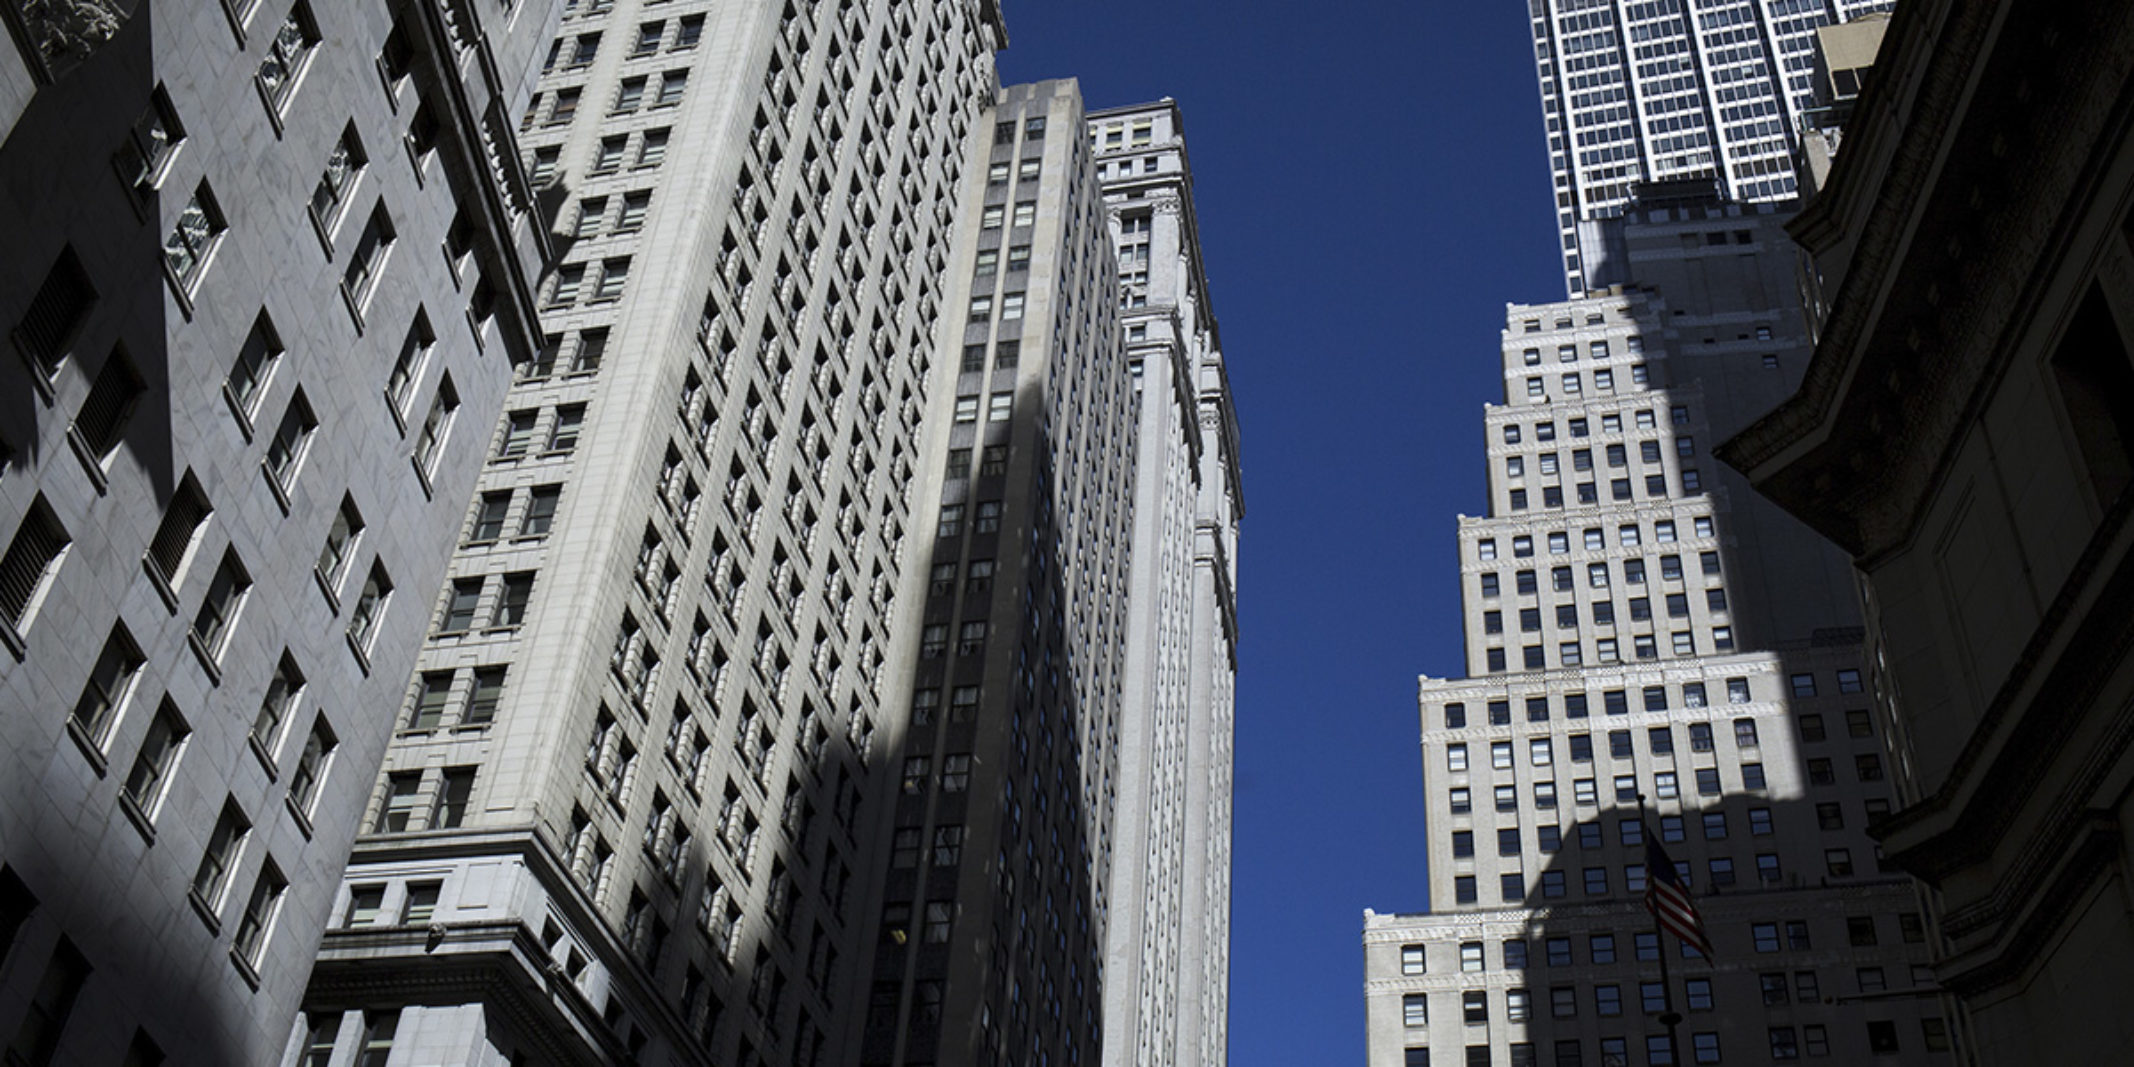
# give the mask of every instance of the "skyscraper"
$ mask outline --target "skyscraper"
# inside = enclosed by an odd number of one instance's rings
[[[1092,112],[1088,127],[1118,246],[1125,358],[1134,377],[1139,430],[1125,686],[1119,754],[1117,827],[1106,955],[1105,1062],[1116,1064],[1219,1064],[1226,1061],[1232,739],[1236,658],[1236,553],[1242,510],[1238,429],[1206,277],[1180,108],[1166,101]]]
[[[1579,223],[1613,215],[1629,202],[1638,183],[1688,177],[1707,177],[1725,199],[1746,203],[1791,200],[1796,190],[1792,159],[1801,117],[1812,105],[1815,28],[1893,6],[1890,0],[1724,0],[1692,6],[1682,0],[1528,0],[1567,289],[1572,296],[1622,281],[1602,268],[1606,249]]]
[[[1364,942],[1372,1064],[1718,1062],[1727,1051],[1777,1057],[1948,1049],[1947,1021],[1933,1002],[1921,912],[1907,880],[1885,870],[1864,827],[1892,804],[1879,731],[1865,688],[1855,629],[1843,626],[1743,643],[1770,583],[1747,577],[1759,560],[1738,553],[1729,499],[1701,460],[1709,396],[1696,383],[1668,384],[1682,358],[1664,299],[1641,291],[1508,308],[1502,348],[1508,399],[1488,409],[1491,514],[1459,525],[1470,677],[1423,680],[1421,688],[1431,914],[1367,916]],[[1660,938],[1644,906],[1646,834],[1657,834],[1698,899],[1717,954],[1707,962]],[[1686,232],[1734,235],[1741,223],[1723,210],[1672,224]],[[1685,1015],[1676,1049],[1658,1018],[1668,1008]],[[1529,386],[1546,360],[1544,388]]]
[[[7,964],[0,1030],[11,1063],[266,1063],[280,1054],[389,730],[375,710],[398,700],[512,366],[537,348],[531,293],[547,244],[509,126],[550,13],[539,5],[248,0],[216,4],[0,4],[0,130],[8,255],[0,258],[0,315],[16,357],[0,364],[0,723],[10,740],[0,766],[0,952]]]
[[[1711,150],[1654,162],[1645,138],[1659,123],[1620,127],[1621,185],[1599,186],[1581,169],[1582,204],[1569,199],[1556,88],[1624,100],[1614,12],[1604,8],[1537,21],[1544,90],[1567,241],[1570,302],[1509,306],[1501,348],[1506,401],[1487,410],[1490,512],[1459,524],[1468,679],[1424,679],[1421,688],[1432,914],[1367,916],[1365,934],[1372,1063],[1504,1063],[1718,1063],[1730,1055],[1863,1057],[1902,1052],[1929,1063],[1951,1051],[1951,1026],[1928,967],[1926,910],[1863,831],[1892,808],[1892,782],[1847,567],[1833,547],[1758,496],[1708,452],[1792,391],[1812,349],[1785,230],[1790,177],[1768,185],[1761,157],[1786,150],[1788,124],[1771,119],[1776,143],[1754,146],[1724,129],[1720,169]],[[1674,4],[1624,9],[1644,76],[1678,70],[1678,101],[1640,84],[1640,115],[1679,111],[1684,129],[1802,107],[1813,85],[1771,87],[1777,51],[1789,72],[1815,61],[1774,45],[1744,3],[1701,12],[1694,41]],[[1648,835],[1655,835],[1704,915],[1714,959],[1665,938],[1639,898],[1647,887]],[[1782,37],[1824,22],[1821,5],[1773,24]]]
[[[966,318],[948,327],[962,352],[946,443],[927,595],[863,1059],[866,1064],[1010,1062],[1035,1055],[1114,1063],[1221,1062],[1227,965],[1229,706],[1232,673],[1236,433],[1199,261],[1179,119],[1170,103],[1084,114],[1073,81],[1009,87],[993,112],[984,173],[971,175],[963,212],[979,224],[949,266]]]
[[[1048,81],[1004,90],[963,190],[964,226],[948,260],[943,349],[962,353],[944,395],[950,419],[922,462],[939,475],[938,510],[914,528],[931,551],[908,725],[898,750],[903,770],[870,975],[873,981],[862,1064],[1007,1063],[1044,1056],[1097,1063],[1104,1020],[1102,961],[1122,736],[1136,429],[1132,381],[1120,352],[1118,271],[1074,81]]]
[[[978,1063],[1040,1054],[1097,1063],[1107,1019],[1103,970],[1121,802],[1200,775],[1193,808],[1224,840],[1193,836],[1203,893],[1227,878],[1227,649],[1192,693],[1222,717],[1191,766],[1121,770],[1153,709],[1129,698],[1134,561],[1163,559],[1172,572],[1225,568],[1236,509],[1180,485],[1237,452],[1206,312],[1137,346],[1193,368],[1161,367],[1163,463],[1162,556],[1136,541],[1143,394],[1122,343],[1118,248],[1073,81],[998,89],[990,56],[1006,35],[991,4],[716,5],[703,0],[570,4],[523,127],[534,175],[568,192],[558,225],[571,244],[543,288],[545,347],[520,367],[423,650],[288,1057],[372,1043],[452,1048],[456,1057],[610,1062]],[[1165,653],[1175,655],[1228,623],[1166,600]],[[1182,911],[1195,939],[1226,936],[1226,911]]]
[[[455,1062],[822,1062],[857,1039],[876,887],[865,877],[883,855],[897,728],[920,629],[915,598],[896,595],[928,578],[906,535],[928,529],[928,436],[947,432],[936,331],[964,314],[944,285],[973,124],[996,90],[990,54],[1005,38],[992,4],[590,0],[569,4],[522,127],[533,174],[567,192],[559,223],[573,241],[541,291],[546,348],[519,368],[396,728],[289,1053],[347,1047],[382,1026],[392,1042],[451,1049]]]

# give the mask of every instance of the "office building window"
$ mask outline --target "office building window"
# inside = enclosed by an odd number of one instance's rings
[[[305,679],[285,648],[269,681],[251,731],[251,739],[264,752],[271,753],[280,737],[282,725],[296,708]]]
[[[441,378],[436,394],[417,435],[411,458],[418,472],[427,484],[434,475],[453,418],[460,401],[450,375]]]
[[[320,35],[306,0],[298,0],[282,23],[271,41],[256,74],[257,84],[269,107],[278,115],[283,109],[311,53],[319,41]]]
[[[164,262],[171,280],[183,294],[189,295],[195,287],[207,261],[228,227],[208,183],[203,179],[164,242]]]
[[[256,317],[226,379],[225,385],[230,402],[249,421],[256,409],[256,404],[271,370],[285,350],[267,313],[263,308]]]
[[[329,154],[309,205],[312,217],[322,231],[330,231],[342,215],[354,185],[368,161],[355,127],[352,122],[344,131]]]
[[[302,391],[298,390],[291,400],[265,454],[262,466],[275,488],[285,497],[292,488],[295,475],[318,424],[310,406]]]
[[[59,1042],[79,995],[91,972],[91,967],[69,938],[61,936],[37,984],[32,992],[15,1036],[9,1047],[9,1061],[29,1067],[47,1067],[54,1063]]]
[[[141,817],[152,822],[168,789],[171,774],[177,764],[190,730],[167,697],[153,718],[122,789],[122,796]]]
[[[114,625],[70,716],[70,724],[89,745],[100,752],[108,738],[110,728],[123,706],[145,660],[123,624]]]
[[[308,821],[331,755],[336,746],[336,739],[321,715],[315,722],[292,774],[287,798],[289,806]]]
[[[392,583],[381,565],[374,561],[371,571],[351,613],[348,628],[349,639],[358,652],[367,655],[379,621],[382,617],[392,592]]]
[[[1401,974],[1409,976],[1420,975],[1426,973],[1426,952],[1424,944],[1408,944],[1401,947]]]
[[[233,799],[226,800],[224,808],[209,838],[193,879],[191,891],[196,901],[211,915],[219,912],[230,875],[236,864],[239,853],[250,829],[249,821]]]

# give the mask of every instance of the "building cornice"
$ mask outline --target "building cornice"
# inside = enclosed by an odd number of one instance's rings
[[[615,934],[537,827],[489,828],[435,833],[359,837],[348,863],[349,878],[367,866],[463,860],[516,860],[541,885],[549,905],[560,914],[589,949],[598,952],[614,986],[629,997],[635,1018],[663,1031],[668,1043],[678,1051],[695,1047],[685,1023],[653,979]],[[444,976],[432,994],[514,989],[527,998],[537,997],[516,969],[542,975],[543,990],[536,999],[526,999],[516,1010],[540,1012],[559,1041],[565,1032],[549,997],[575,1016],[590,1012],[591,1023],[578,1022],[605,1044],[613,1044],[613,1035],[589,1003],[575,1003],[557,988],[546,953],[536,940],[530,954],[516,940],[534,937],[521,918],[462,924],[479,935],[474,946],[454,952],[474,960],[459,977]],[[305,1002],[370,1004],[340,991],[363,991],[368,996],[391,989],[394,971],[432,967],[435,946],[426,947],[428,930],[377,941],[347,941],[350,952],[336,956],[340,932],[328,932]],[[710,1061],[677,1051],[683,1062],[708,1067]],[[431,1001],[435,1003],[488,1002],[486,996]],[[446,943],[457,945],[451,932],[458,924],[445,924]],[[500,928],[518,926],[508,945]],[[583,996],[568,980],[561,983],[582,1002]],[[327,972],[328,959],[349,973]],[[625,1062],[611,1050],[609,1060],[593,1062]]]
[[[1887,112],[1900,101],[1896,90],[1868,97],[1854,116],[1863,133],[1846,147],[1825,196],[1837,201],[1805,211],[1794,232],[1813,246],[1838,240],[1830,225],[1846,217],[1848,201],[1871,202],[1835,291],[1820,342],[1795,396],[1718,448],[1719,458],[1747,474],[1759,489],[1855,556],[1869,561],[1903,544],[1996,381],[2003,375],[2038,311],[2040,292],[2057,279],[2038,265],[2061,261],[2100,174],[2125,141],[2134,102],[2133,9],[2089,4],[2056,20],[2022,17],[2005,4],[1900,7],[1883,52],[1893,58],[1877,81],[1919,84],[1900,123]],[[2061,145],[2096,146],[2084,155],[2054,150]],[[2063,117],[2052,124],[2033,121],[2039,113]],[[1879,137],[1897,138],[1883,153]]]

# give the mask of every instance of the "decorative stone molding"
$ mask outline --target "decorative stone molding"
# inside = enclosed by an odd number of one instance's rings
[[[80,62],[115,35],[131,14],[132,0],[15,0],[14,5],[25,32],[40,57],[55,74]]]

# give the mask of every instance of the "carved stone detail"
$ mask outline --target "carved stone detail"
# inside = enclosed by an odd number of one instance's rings
[[[55,68],[70,66],[81,61],[114,36],[131,13],[132,0],[17,0],[16,5],[28,34],[43,59]]]

